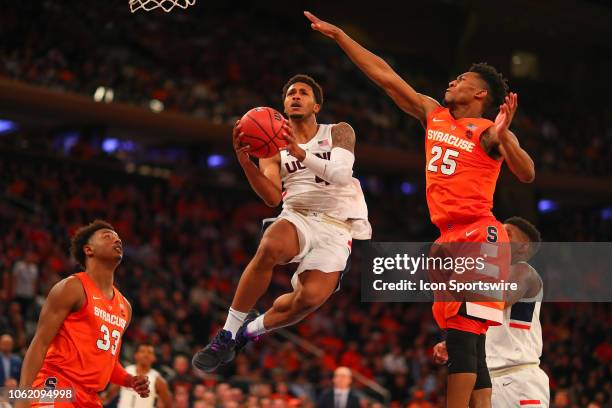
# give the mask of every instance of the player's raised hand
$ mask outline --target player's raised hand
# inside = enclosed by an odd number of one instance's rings
[[[335,39],[337,35],[341,33],[341,29],[334,25],[320,19],[313,14],[307,11],[304,11],[304,14],[308,20],[310,20],[311,24],[311,28],[322,33],[323,34],[331,38]]]
[[[245,135],[241,131],[240,121],[237,120],[233,129],[232,136],[233,146],[238,160],[241,165],[250,161],[248,150],[250,149],[250,145],[244,144],[241,138]]]
[[[300,162],[304,160],[306,153],[299,145],[292,133],[291,124],[287,120],[283,126],[283,136],[287,143],[285,149],[290,155],[298,159]]]
[[[147,398],[150,392],[149,381],[148,376],[132,376],[131,387],[136,393],[138,393],[141,398]]]
[[[498,135],[508,130],[511,123],[516,112],[518,104],[517,99],[517,94],[510,92],[505,98],[504,102],[501,106],[498,114],[495,120],[495,127]]]
[[[435,345],[433,349],[433,359],[435,363],[440,364],[445,364],[448,360],[448,352],[446,346],[446,342],[440,342]]]

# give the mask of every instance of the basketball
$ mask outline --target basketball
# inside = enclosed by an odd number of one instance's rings
[[[240,120],[241,132],[244,133],[242,140],[245,145],[250,145],[251,147],[248,153],[259,158],[268,158],[274,156],[280,149],[286,145],[286,142],[282,135],[282,127],[285,122],[284,118],[279,112],[272,108],[268,107],[257,107],[248,111]]]

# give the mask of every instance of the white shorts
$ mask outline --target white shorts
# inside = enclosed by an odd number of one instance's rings
[[[340,221],[332,223],[324,214],[309,211],[307,215],[285,208],[277,219],[284,219],[292,223],[296,228],[299,241],[300,253],[287,263],[300,263],[291,280],[292,287],[296,289],[300,284],[298,275],[305,270],[318,270],[324,272],[341,272],[345,269],[348,258],[351,252],[352,239],[349,227],[343,228]]]
[[[545,372],[537,366],[533,366],[498,377],[492,377],[492,408],[534,408],[549,407],[550,401],[549,379]]]

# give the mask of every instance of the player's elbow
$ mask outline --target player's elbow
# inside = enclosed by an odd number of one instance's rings
[[[343,187],[349,185],[352,180],[352,167],[342,167],[344,168],[339,168],[332,172],[326,181],[332,184]]]
[[[352,179],[352,172],[347,172],[343,173],[337,177],[334,184],[344,187],[350,184]]]
[[[532,183],[535,179],[535,170],[532,166],[527,169],[519,176],[519,180],[524,183]]]
[[[273,208],[278,206],[281,203],[282,199],[281,195],[279,194],[280,195],[276,195],[268,197],[264,197],[263,200],[266,205]]]

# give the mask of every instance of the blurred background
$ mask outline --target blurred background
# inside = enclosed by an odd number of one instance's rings
[[[266,207],[250,189],[231,151],[231,125],[253,106],[270,106],[282,111],[281,88],[296,73],[308,73],[322,84],[326,97],[319,123],[349,122],[357,132],[356,172],[365,192],[376,241],[432,241],[438,234],[430,222],[424,196],[423,130],[359,72],[332,41],[312,32],[301,11],[306,9],[337,24],[390,63],[418,91],[440,99],[448,82],[475,62],[488,61],[504,73],[520,101],[512,128],[537,165],[536,182],[522,186],[504,169],[496,192],[494,212],[499,219],[518,214],[537,224],[546,241],[609,241],[612,236],[612,81],[612,6],[607,0],[512,0],[501,2],[455,0],[352,2],[307,1],[223,4],[202,0],[187,10],[130,14],[126,1],[87,2],[42,0],[4,4],[0,18],[0,332],[10,335],[0,352],[22,357],[35,330],[38,313],[51,286],[78,269],[68,255],[69,237],[79,226],[99,217],[111,222],[122,237],[126,254],[115,282],[131,302],[135,313],[122,347],[122,362],[131,363],[136,343],[151,341],[157,350],[157,368],[169,382],[176,407],[260,407],[312,406],[323,390],[330,389],[333,370],[340,365],[350,366],[363,406],[442,407],[446,370],[431,363],[431,347],[441,338],[427,304],[359,303],[359,272],[354,270],[343,281],[344,289],[303,323],[265,338],[215,375],[204,375],[190,368],[191,353],[206,344],[223,320],[238,277],[256,248],[261,219],[280,212]],[[612,316],[609,303],[556,304],[542,305],[544,343],[542,366],[551,379],[551,402],[557,407],[608,407],[612,393]],[[280,270],[259,307],[263,311],[278,294],[288,291],[290,274]]]

